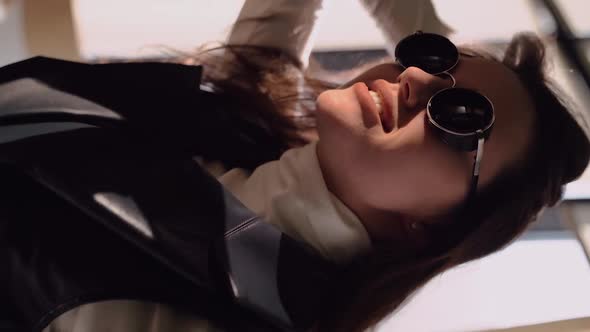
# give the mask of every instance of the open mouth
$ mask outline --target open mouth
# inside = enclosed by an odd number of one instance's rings
[[[388,124],[387,126],[386,124],[384,111],[383,100],[380,94],[377,92],[370,90],[369,91],[369,92],[371,96],[377,107],[377,108],[382,126],[385,132],[390,132]]]

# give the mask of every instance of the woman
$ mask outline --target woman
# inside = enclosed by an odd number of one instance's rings
[[[228,114],[234,112],[250,123],[260,127],[274,142],[260,142],[268,152],[251,165],[228,161],[231,157],[209,158],[223,160],[226,167],[258,168],[253,172],[238,168],[225,173],[218,179],[247,206],[292,236],[309,243],[326,258],[340,263],[345,271],[335,283],[340,291],[316,323],[317,331],[360,331],[374,324],[398,307],[412,292],[433,276],[449,268],[498,250],[522,232],[544,206],[555,204],[560,199],[562,185],[580,176],[588,161],[588,141],[565,107],[546,85],[542,70],[544,52],[537,39],[525,35],[514,38],[501,61],[463,50],[456,66],[434,76],[417,67],[386,64],[374,67],[340,89],[325,90],[319,82],[309,81],[312,92],[322,91],[317,99],[317,141],[313,113],[305,114],[306,107],[316,108],[303,102],[296,108],[293,94],[298,88],[297,70],[305,61],[300,59],[310,30],[296,30],[294,51],[256,39],[265,35],[259,31],[240,42],[230,37],[230,43],[254,45],[259,47],[229,46],[221,56],[203,60],[209,88],[226,97]],[[461,152],[444,143],[428,125],[426,107],[432,95],[452,86],[474,90],[491,102],[495,117],[493,132],[485,138],[485,151],[475,197],[464,203],[471,190],[474,151]],[[248,1],[234,30],[244,32],[240,24],[262,24],[248,15],[260,8]],[[90,312],[94,320],[117,321],[117,311],[104,316],[98,304]],[[82,309],[77,314],[74,310],[53,322],[50,330],[67,321],[69,315],[84,314]],[[307,10],[313,12],[320,4],[311,0]],[[284,154],[279,161],[270,161],[283,151],[294,147]],[[122,314],[132,320],[134,308]],[[289,8],[282,3],[268,10]],[[160,317],[179,317],[173,312]],[[111,308],[122,303],[105,303]],[[304,181],[308,177],[322,181]],[[157,310],[171,310],[161,306]]]
[[[346,257],[354,257],[339,281],[340,296],[317,324],[317,331],[360,331],[376,323],[397,308],[414,291],[435,275],[450,268],[499,250],[520,235],[545,207],[555,205],[562,195],[562,186],[580,175],[588,163],[589,148],[583,127],[572,120],[572,116],[545,76],[545,51],[539,39],[531,35],[524,34],[514,36],[502,58],[462,48],[459,63],[446,75],[432,75],[418,68],[387,64],[378,65],[355,78],[342,89],[328,90],[317,87],[318,81],[308,80],[308,88],[319,93],[316,105],[306,114],[317,119],[317,158],[328,189],[358,217],[369,237],[370,245],[363,241],[363,235],[350,239]],[[473,153],[460,153],[443,143],[427,125],[426,104],[436,92],[454,85],[480,91],[493,102],[496,119],[493,131],[486,144],[476,198],[466,207],[462,204],[469,190]],[[259,76],[259,85],[264,89],[260,96],[281,107],[281,87],[296,84],[278,80],[285,69],[279,66],[269,66],[268,77]],[[228,75],[248,71],[251,65],[261,65],[253,54],[264,54],[263,49],[243,58],[236,49],[236,69],[229,66]],[[395,21],[386,19],[392,14],[383,8],[388,2],[382,1],[374,13],[381,26],[391,26]],[[381,92],[381,106],[372,103],[366,88]],[[387,104],[386,99],[392,100],[393,115],[385,119],[379,113]],[[224,92],[240,87],[217,81],[213,76],[215,83]],[[435,25],[432,30],[443,33],[449,31],[442,25]],[[301,121],[300,128],[307,129],[308,121]],[[396,31],[385,31],[394,40]],[[294,120],[306,120],[303,115]],[[315,246],[319,251],[327,246]],[[298,54],[286,53],[297,58]]]

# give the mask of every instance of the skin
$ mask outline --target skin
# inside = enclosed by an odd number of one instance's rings
[[[374,242],[395,240],[402,246],[420,245],[419,229],[410,226],[449,222],[444,216],[455,206],[463,201],[468,190],[472,170],[473,152],[460,152],[443,143],[427,125],[426,103],[435,92],[452,85],[448,77],[433,76],[415,67],[405,69],[395,64],[383,64],[370,69],[340,89],[324,91],[317,99],[318,142],[317,151],[321,169],[329,189],[358,216]],[[496,120],[490,138],[486,140],[478,188],[483,189],[503,169],[518,162],[531,142],[531,136],[534,119],[533,107],[529,95],[514,73],[499,63],[485,58],[462,55],[458,64],[450,72],[456,80],[456,86],[475,90],[487,96],[494,105]],[[392,109],[390,125],[384,129],[376,106],[367,95],[367,85],[373,90],[381,90],[386,103]]]

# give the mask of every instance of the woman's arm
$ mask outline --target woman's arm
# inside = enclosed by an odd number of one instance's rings
[[[454,30],[449,26],[439,19],[431,0],[360,0],[368,12],[375,20],[378,26],[382,31],[388,43],[387,48],[390,53],[393,57],[395,45],[404,37],[418,30],[449,36]]]
[[[226,42],[230,44],[260,46],[280,49],[303,66],[306,67],[312,46],[312,37],[322,6],[322,0],[246,0]]]

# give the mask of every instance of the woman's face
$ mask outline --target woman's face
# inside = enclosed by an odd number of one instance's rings
[[[326,91],[317,98],[318,144],[318,157],[328,188],[361,219],[374,241],[402,236],[414,222],[429,223],[442,222],[440,217],[466,197],[472,172],[473,152],[459,152],[442,142],[427,124],[426,103],[434,93],[453,84],[450,79],[433,76],[415,67],[404,69],[394,64],[383,64],[370,69],[340,89]],[[478,188],[484,187],[505,167],[519,160],[530,142],[533,120],[533,107],[526,91],[514,73],[499,63],[480,57],[461,56],[459,63],[450,73],[456,78],[456,86],[475,90],[487,96],[494,105],[496,120],[490,137],[486,140]],[[381,96],[383,115],[380,113],[368,90],[375,91]]]

